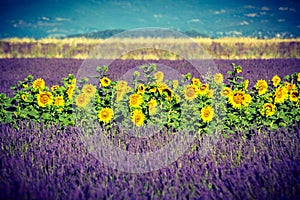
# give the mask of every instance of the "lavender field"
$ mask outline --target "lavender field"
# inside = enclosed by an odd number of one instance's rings
[[[0,199],[300,199],[300,126],[298,122],[274,130],[270,130],[263,126],[257,127],[252,130],[238,131],[220,135],[216,143],[209,147],[204,155],[201,149],[210,143],[210,135],[198,135],[180,158],[164,168],[144,173],[128,173],[113,169],[98,160],[95,155],[91,154],[81,139],[83,130],[77,125],[62,127],[42,123],[38,124],[26,121],[17,121],[17,129],[11,124],[0,123]],[[0,78],[0,93],[4,93],[9,96],[13,96],[13,91],[9,88],[30,74],[37,78],[43,78],[47,85],[58,84],[62,78],[67,77],[69,73],[76,75],[83,61],[74,59],[41,59],[0,59],[0,67],[2,71]],[[233,64],[244,66],[240,75],[249,80],[249,88],[253,87],[259,79],[270,80],[277,74],[283,81],[285,76],[300,72],[300,59],[278,59],[258,60],[213,60],[226,81]],[[97,133],[109,135],[108,138],[118,147],[131,152],[154,151],[173,138],[164,128],[155,134],[148,130],[147,134],[154,135],[147,139],[133,138],[128,135],[118,134],[122,132],[117,126],[113,136],[102,130],[96,130]],[[133,60],[116,60],[109,66],[108,75],[111,80],[116,80],[129,69],[148,63],[158,63],[169,66],[183,74],[189,73],[193,76],[199,77],[199,73],[191,64],[186,61],[155,60],[151,61]],[[194,64],[201,61],[193,61]]]

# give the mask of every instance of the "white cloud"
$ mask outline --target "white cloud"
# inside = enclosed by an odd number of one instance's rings
[[[44,16],[40,19],[47,21],[51,20],[47,17]]]
[[[199,19],[192,19],[187,22],[189,23],[197,23],[202,21]]]
[[[160,14],[153,14],[153,17],[157,19],[158,18],[162,18],[164,17]]]
[[[260,12],[261,16],[262,15],[268,14],[265,12]]]
[[[279,19],[276,21],[280,22],[284,22],[286,20],[284,19]]]
[[[245,14],[245,16],[250,17],[255,17],[259,16],[255,13],[247,13],[249,14]]]
[[[288,11],[290,9],[287,7],[279,7],[278,9],[281,11]]]
[[[267,11],[271,9],[270,8],[265,6],[263,6],[262,9],[263,11]]]
[[[243,25],[248,25],[250,24],[246,21],[242,21],[241,23],[240,21],[240,25],[245,26]]]
[[[70,21],[72,19],[67,18],[57,17],[54,19],[57,21]]]
[[[216,15],[221,14],[226,12],[226,10],[224,9],[222,9],[220,10],[212,12]]]

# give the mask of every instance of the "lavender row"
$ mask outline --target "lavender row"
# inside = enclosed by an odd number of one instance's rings
[[[200,140],[195,139],[193,143],[184,155],[168,167],[152,172],[131,174],[112,169],[102,163],[89,153],[87,149],[80,139],[81,130],[76,127],[68,127],[62,130],[55,126],[45,128],[44,124],[39,125],[31,123],[19,122],[20,130],[16,130],[9,125],[0,125],[0,153],[1,157],[0,168],[0,199],[139,199],[243,199],[297,199],[300,194],[300,157],[299,153],[300,133],[299,127],[290,127],[286,130],[268,131],[264,129],[260,132],[253,130],[249,134],[255,136],[247,140],[243,139],[245,133],[237,133],[226,139],[221,136],[216,144],[212,147],[207,155],[203,156],[200,150],[209,139],[209,135]],[[140,140],[128,141],[130,138],[125,138],[126,149],[130,150],[138,146],[143,149],[148,147],[142,145]]]
[[[68,74],[72,74],[76,75],[85,60],[69,59],[52,59],[38,58],[36,59],[0,59],[0,67],[2,75],[0,77],[0,93],[6,93],[7,95],[12,96],[12,91],[10,90],[10,86],[15,85],[19,81],[24,79],[30,74],[37,78],[43,78],[46,82],[47,85],[52,85],[59,82],[63,78],[68,76]],[[226,72],[231,69],[231,63],[243,66],[243,71],[241,75],[246,79],[249,79],[249,86],[251,87],[260,79],[269,80],[276,74],[283,78],[284,76],[299,72],[300,66],[300,59],[272,59],[266,60],[257,59],[253,60],[208,60],[207,65],[215,64],[217,68],[216,69],[224,75],[226,80]],[[171,67],[176,70],[181,74],[191,73],[194,76],[202,77],[201,76],[195,66],[202,66],[202,69],[205,68],[205,62],[200,60],[189,61],[181,60],[174,61],[170,60],[150,60],[146,61],[140,60],[125,60],[105,61],[101,60],[97,63],[111,63],[109,66],[109,70],[108,74],[112,80],[116,80],[130,69],[149,63],[157,63]]]

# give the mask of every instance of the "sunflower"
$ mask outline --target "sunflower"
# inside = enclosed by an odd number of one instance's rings
[[[177,80],[173,80],[172,83],[173,89],[176,89],[178,87],[179,81]]]
[[[288,93],[286,88],[284,87],[280,87],[276,89],[275,93],[274,97],[275,96],[274,101],[275,105],[277,103],[284,103],[284,102],[288,97]]]
[[[116,102],[118,102],[122,100],[126,93],[124,90],[117,90],[116,93]]]
[[[88,97],[90,98],[94,96],[96,92],[96,88],[95,86],[91,84],[86,84],[88,85],[84,85],[82,89],[82,93],[83,93]]]
[[[101,109],[98,114],[97,116],[98,116],[99,121],[106,123],[106,124],[110,122],[113,118],[113,116],[114,114],[112,109],[108,107],[104,107],[106,108]]]
[[[221,95],[226,97],[230,96],[231,92],[231,89],[229,87],[225,87],[224,87],[222,92],[221,90]]]
[[[192,84],[198,86],[202,83],[201,82],[198,78],[192,78]]]
[[[53,85],[51,88],[52,91],[54,91],[58,89],[59,87],[59,85]]]
[[[39,92],[41,93],[37,94],[37,98],[38,104],[40,107],[45,107],[47,105],[51,105],[53,101],[53,96],[51,92]]]
[[[22,94],[21,97],[23,101],[27,101],[27,94]]]
[[[296,89],[296,85],[292,83],[285,82],[284,85],[284,86],[287,90],[289,92],[292,90]]]
[[[262,108],[261,111],[262,115],[270,116],[274,115],[275,111],[275,107],[276,108],[274,104],[270,103],[265,103]]]
[[[155,79],[157,83],[161,83],[163,81],[164,77],[164,73],[161,71],[159,71],[155,73],[154,76]]]
[[[143,99],[141,95],[139,94],[132,94],[129,99],[129,103],[130,107],[136,108],[141,107],[139,106],[143,103]]]
[[[235,68],[235,72],[237,73],[241,73],[242,71],[242,70],[241,66],[239,66]]]
[[[207,92],[209,91],[209,85],[207,84],[201,84],[199,88],[199,93],[200,95],[204,95],[208,93]]]
[[[144,84],[140,84],[140,86],[139,84],[137,90],[138,88],[138,92],[136,93],[140,94],[144,94],[145,90],[145,85]]]
[[[159,83],[157,86],[157,88],[159,92],[160,96],[161,95],[163,94],[163,90],[169,87],[164,83]]]
[[[162,93],[165,94],[166,94],[166,99],[170,101],[173,97],[173,92],[170,88],[167,88],[163,89]]]
[[[121,81],[123,80],[119,81],[118,81],[116,85],[116,89],[119,90],[124,90],[125,91],[127,87],[128,83],[125,81]]]
[[[68,89],[66,93],[67,93],[69,99],[72,99],[75,88],[75,86],[76,85],[73,84],[69,85]]]
[[[33,82],[32,88],[33,87],[35,89],[42,89],[42,91],[45,87],[45,81],[43,79],[39,78],[37,79]]]
[[[108,77],[104,77],[100,80],[101,86],[106,87],[110,85],[111,81]]]
[[[223,83],[224,79],[223,75],[220,73],[218,73],[214,75],[214,82],[218,84],[219,84]]]
[[[278,75],[274,75],[276,76],[273,76],[272,80],[273,86],[277,87],[279,84],[281,80],[279,76]]]
[[[232,95],[230,95],[228,100],[230,104],[231,104],[233,108],[237,108],[239,109],[241,108],[244,103],[245,105],[245,93],[241,91],[235,91],[230,94]]]
[[[214,116],[214,109],[210,106],[206,106],[202,108],[201,111],[201,115],[200,113],[201,118],[204,122],[208,122],[212,121],[212,120]]]
[[[135,125],[139,127],[143,125],[145,118],[145,116],[141,110],[136,110],[138,109],[134,110],[131,117],[132,121]]]
[[[290,101],[295,102],[297,102],[299,97],[299,92],[296,90],[292,90],[290,93],[290,98],[289,96]]]
[[[54,105],[61,107],[63,107],[65,102],[64,101],[63,96],[57,96],[54,101]]]
[[[154,115],[157,111],[157,101],[155,99],[151,99],[148,104],[148,107],[149,115]]]
[[[149,92],[154,93],[158,90],[157,89],[156,87],[150,87]]]
[[[250,94],[245,94],[244,97],[245,97],[243,103],[244,106],[248,106],[252,100],[252,98]]]
[[[184,89],[184,96],[186,100],[191,101],[192,101],[197,98],[198,88],[194,85],[187,85]]]
[[[210,89],[210,91],[209,89],[207,95],[209,98],[213,98],[214,96],[214,90]]]
[[[297,76],[297,81],[300,82],[300,73],[298,73]]]
[[[86,107],[88,104],[90,100],[90,98],[85,95],[87,94],[81,93],[76,97],[75,101],[76,103],[76,105],[80,108],[86,108]]]
[[[264,80],[258,80],[255,86],[258,91],[258,94],[261,95],[265,94],[267,92],[268,86],[267,82]]]

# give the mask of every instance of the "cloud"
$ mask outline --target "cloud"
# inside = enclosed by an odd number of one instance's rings
[[[287,7],[279,7],[278,9],[281,11],[288,11],[290,9]]]
[[[58,21],[71,21],[71,19],[69,18],[56,17],[55,20]]]
[[[212,13],[216,15],[225,13],[227,11],[224,9],[220,9],[222,10],[215,11]]]
[[[279,19],[276,21],[280,22],[284,22],[286,20],[284,19]]]
[[[47,17],[44,16],[40,18],[45,21],[49,21],[50,19]]]
[[[255,17],[259,16],[255,13],[247,13],[249,14],[245,14],[245,16],[250,17]]]
[[[245,25],[249,25],[250,24],[246,21],[242,21],[241,23],[240,21],[240,25],[245,26]]]
[[[226,35],[233,36],[241,36],[242,34],[242,32],[240,31],[232,30],[234,31],[230,31],[226,32]]]
[[[202,21],[199,19],[192,19],[187,22],[189,23],[198,23]]]
[[[265,11],[269,11],[271,9],[269,7],[263,6],[261,10]]]
[[[289,8],[289,11],[296,12],[296,9],[294,8]]]
[[[164,17],[160,14],[153,14],[153,17],[157,19],[159,18],[163,18]]]

